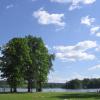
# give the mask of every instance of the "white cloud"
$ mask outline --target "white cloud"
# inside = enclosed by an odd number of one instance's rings
[[[94,21],[95,21],[95,18],[92,18],[88,16],[84,16],[86,17],[82,17],[81,20],[81,24],[84,24],[88,26],[91,26]]]
[[[97,1],[95,0],[50,0],[51,2],[64,3],[70,4],[69,10],[73,10],[77,8],[81,8],[82,5],[89,5],[94,3],[95,2]]]
[[[76,4],[82,3],[85,4],[92,4],[97,0],[51,0],[51,2],[64,3],[71,3],[75,5]]]
[[[100,37],[100,26],[95,26],[90,29],[91,34],[94,34],[98,37]]]
[[[15,6],[12,4],[8,5],[7,4],[6,9],[14,8],[13,7]]]
[[[95,0],[80,0],[85,4],[92,4],[97,1]]]
[[[96,34],[100,29],[100,26],[95,26],[91,28],[90,31],[92,34]]]
[[[98,37],[100,37],[100,25],[94,25],[94,23],[96,19],[88,16],[84,16],[86,17],[82,17],[81,20],[81,24],[85,24],[85,25],[89,26],[90,32],[92,34],[94,34]]]
[[[87,70],[91,71],[95,70],[100,69],[100,64],[99,64],[97,65],[96,65],[92,67],[91,67]]]
[[[38,23],[43,25],[47,25],[52,24],[63,27],[65,26],[65,22],[63,21],[64,15],[65,14],[57,14],[53,13],[51,14],[46,11],[42,8],[40,9],[39,10],[34,12],[33,15],[34,17],[38,19]]]
[[[94,54],[87,53],[89,52],[86,50],[89,50],[97,47],[97,45],[96,41],[88,41],[90,40],[86,41],[80,42],[75,45],[71,46],[54,46],[53,49],[54,49],[56,53],[55,53],[57,58],[58,58],[63,61],[69,61],[84,60],[92,60],[96,58]]]
[[[100,32],[97,32],[96,35],[98,37],[100,37]]]
[[[92,4],[97,0],[68,0],[72,3],[71,6],[70,5],[69,10],[72,10],[82,8],[81,6],[84,5],[88,5]]]
[[[100,46],[99,46],[94,50],[96,51],[100,51]]]

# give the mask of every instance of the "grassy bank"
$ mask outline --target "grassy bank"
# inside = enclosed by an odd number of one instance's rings
[[[100,94],[98,93],[31,93],[33,94],[25,93],[19,93],[17,94],[0,94],[0,100],[100,100]]]

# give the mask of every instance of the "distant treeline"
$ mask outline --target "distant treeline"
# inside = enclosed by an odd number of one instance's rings
[[[1,80],[0,83],[0,88],[6,87],[10,87],[9,86],[6,81]]]
[[[87,78],[82,80],[76,79],[66,82],[66,88],[69,89],[93,89],[100,88],[100,78],[96,79],[97,78],[89,79]]]
[[[65,88],[66,84],[64,83],[46,83],[44,86],[44,88]]]

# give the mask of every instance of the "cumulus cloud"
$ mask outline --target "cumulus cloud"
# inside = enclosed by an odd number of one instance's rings
[[[57,58],[58,58],[63,61],[69,61],[84,60],[92,60],[96,58],[95,55],[88,53],[88,50],[92,49],[97,47],[97,45],[96,41],[88,41],[90,40],[86,41],[80,42],[75,45],[71,46],[54,46],[53,49],[54,49],[56,53],[55,53]]]
[[[98,37],[100,37],[100,32],[97,32],[96,35]]]
[[[13,7],[15,6],[12,4],[8,5],[7,4],[6,9],[14,8]]]
[[[91,71],[95,70],[100,69],[100,64],[99,64],[97,65],[96,65],[92,67],[91,67],[87,70]]]
[[[96,19],[89,16],[84,16],[86,17],[82,17],[81,20],[81,24],[83,24],[87,26],[89,26],[90,32],[92,34],[94,34],[98,37],[100,37],[100,25],[95,25],[95,21]]]
[[[73,10],[77,8],[81,8],[82,5],[88,5],[92,4],[97,0],[68,0],[71,1],[71,7],[70,5],[69,10]]]
[[[81,20],[81,24],[84,24],[88,26],[92,26],[92,23],[95,22],[95,18],[92,18],[88,16],[84,16],[86,17],[82,17]]]
[[[52,24],[63,27],[65,26],[65,22],[63,21],[64,15],[65,14],[59,14],[53,13],[51,14],[43,9],[44,8],[42,8],[38,10],[33,13],[33,16],[38,19],[38,23],[43,25],[47,25]]]
[[[100,46],[98,44],[98,47],[94,50],[96,51],[100,51]]]
[[[90,29],[91,34],[94,34],[98,37],[100,37],[100,26],[95,26]]]
[[[95,0],[50,0],[51,2],[64,3],[70,4],[69,10],[73,10],[79,8],[81,8],[82,5],[89,5],[94,3],[95,2],[97,1]]]
[[[92,27],[90,30],[92,34],[93,34],[97,33],[100,29],[100,27],[98,26],[94,26],[96,27]]]

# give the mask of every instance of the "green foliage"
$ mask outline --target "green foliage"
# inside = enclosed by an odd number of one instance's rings
[[[16,90],[16,89],[24,80],[28,82],[28,91],[30,92],[33,86],[33,81],[35,84],[35,86],[37,91],[41,91],[43,86],[43,85],[47,80],[48,73],[52,70],[52,61],[54,60],[54,56],[53,54],[49,54],[48,49],[46,48],[44,43],[42,39],[38,37],[34,37],[29,35],[30,36],[28,36],[24,38],[14,38],[9,41],[5,46],[1,48],[1,51],[3,55],[0,59],[1,61],[0,65],[1,67],[2,76],[3,78],[7,78],[7,81],[11,88],[12,90],[13,88],[15,92]]]
[[[72,89],[78,89],[82,88],[82,84],[80,80],[76,79],[74,80],[72,80],[66,83],[66,87]]]
[[[29,49],[27,45],[27,43],[25,39],[21,38],[14,38],[8,42],[2,49],[2,52],[3,56],[1,58],[2,62],[1,63],[2,69],[1,67],[1,72],[3,72],[2,76],[3,78],[7,78],[7,82],[9,83],[10,87],[14,89],[15,93],[16,91],[17,86],[18,86],[23,82],[23,78],[24,66],[26,63],[27,62],[29,61],[29,54],[28,56],[29,52],[28,54]]]
[[[37,91],[41,91],[42,88],[44,83],[46,82],[49,71],[52,69],[52,60],[54,60],[54,55],[48,53],[48,49],[46,48],[44,43],[42,39],[40,38],[29,36],[26,37],[26,38],[28,41],[28,45],[30,49],[30,55],[32,62],[32,64],[29,69],[33,72],[30,74],[29,75],[32,80],[31,76],[34,76],[33,79],[35,83],[36,89]]]

